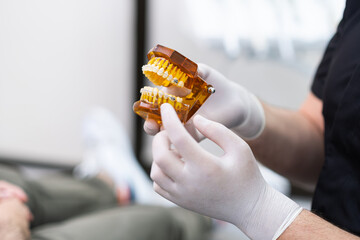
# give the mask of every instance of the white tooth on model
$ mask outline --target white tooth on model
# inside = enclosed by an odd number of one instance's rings
[[[156,73],[160,76],[162,76],[162,75],[164,72],[164,68],[163,68],[159,69],[160,70]]]
[[[157,88],[153,88],[153,101],[152,101],[154,104],[157,99],[158,88],[157,90]]]
[[[151,70],[149,71],[155,72],[156,70],[156,65],[154,64],[151,65]]]

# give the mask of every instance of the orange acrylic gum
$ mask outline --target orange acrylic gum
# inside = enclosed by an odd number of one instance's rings
[[[152,119],[161,124],[160,106],[164,103],[168,103],[173,106],[179,118],[183,123],[187,122],[215,90],[212,86],[207,84],[198,74],[198,65],[174,50],[160,45],[157,45],[149,51],[147,55],[149,62],[141,68],[144,74],[154,85],[171,88],[177,90],[172,94],[153,87],[146,86],[140,90],[141,95],[140,100],[134,103],[133,108],[134,112],[145,119]]]

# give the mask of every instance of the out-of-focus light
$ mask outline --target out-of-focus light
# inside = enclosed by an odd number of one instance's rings
[[[297,46],[304,47],[327,41],[334,32],[337,24],[341,17],[345,5],[345,1],[333,0],[186,0],[187,7],[189,14],[189,22],[195,35],[202,40],[214,43],[217,45],[222,45],[228,56],[233,58],[239,55],[247,47],[247,51],[259,56],[266,55],[275,47],[283,59],[290,59],[294,58]]]

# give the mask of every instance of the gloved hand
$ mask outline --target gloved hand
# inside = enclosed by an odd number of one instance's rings
[[[233,223],[252,239],[276,239],[290,224],[301,211],[301,207],[285,196],[268,185],[262,177],[252,152],[247,143],[221,124],[211,121],[199,115],[194,117],[194,125],[204,136],[213,141],[223,149],[224,153],[221,157],[215,156],[203,149],[192,137],[183,126],[179,120],[173,108],[168,104],[163,104],[161,110],[164,129],[153,138],[153,163],[151,173],[155,191],[164,197],[180,206],[207,216]]]
[[[253,139],[260,135],[265,125],[265,120],[264,111],[260,102],[254,95],[241,86],[231,81],[215,70],[204,64],[198,64],[199,75],[208,83],[215,87],[216,92],[211,96],[208,99],[198,111],[197,113],[211,120],[218,122],[235,131],[239,135],[248,139]],[[151,135],[155,135],[159,130],[159,126],[153,121],[149,120],[144,123],[144,130]],[[192,123],[192,119],[190,119],[185,126],[195,139],[200,140],[201,136],[197,136]],[[163,90],[171,93],[171,89],[167,90]]]

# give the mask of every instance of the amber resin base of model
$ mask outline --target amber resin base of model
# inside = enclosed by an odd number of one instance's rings
[[[145,76],[154,84],[158,86],[169,87],[178,95],[168,93],[153,87],[146,86],[140,90],[141,95],[140,100],[134,103],[133,108],[134,112],[145,119],[152,119],[161,124],[160,106],[164,103],[168,103],[172,105],[180,119],[184,123],[189,120],[215,90],[212,86],[207,84],[198,74],[198,65],[174,50],[160,45],[157,45],[149,51],[147,55],[149,62],[141,68]]]

